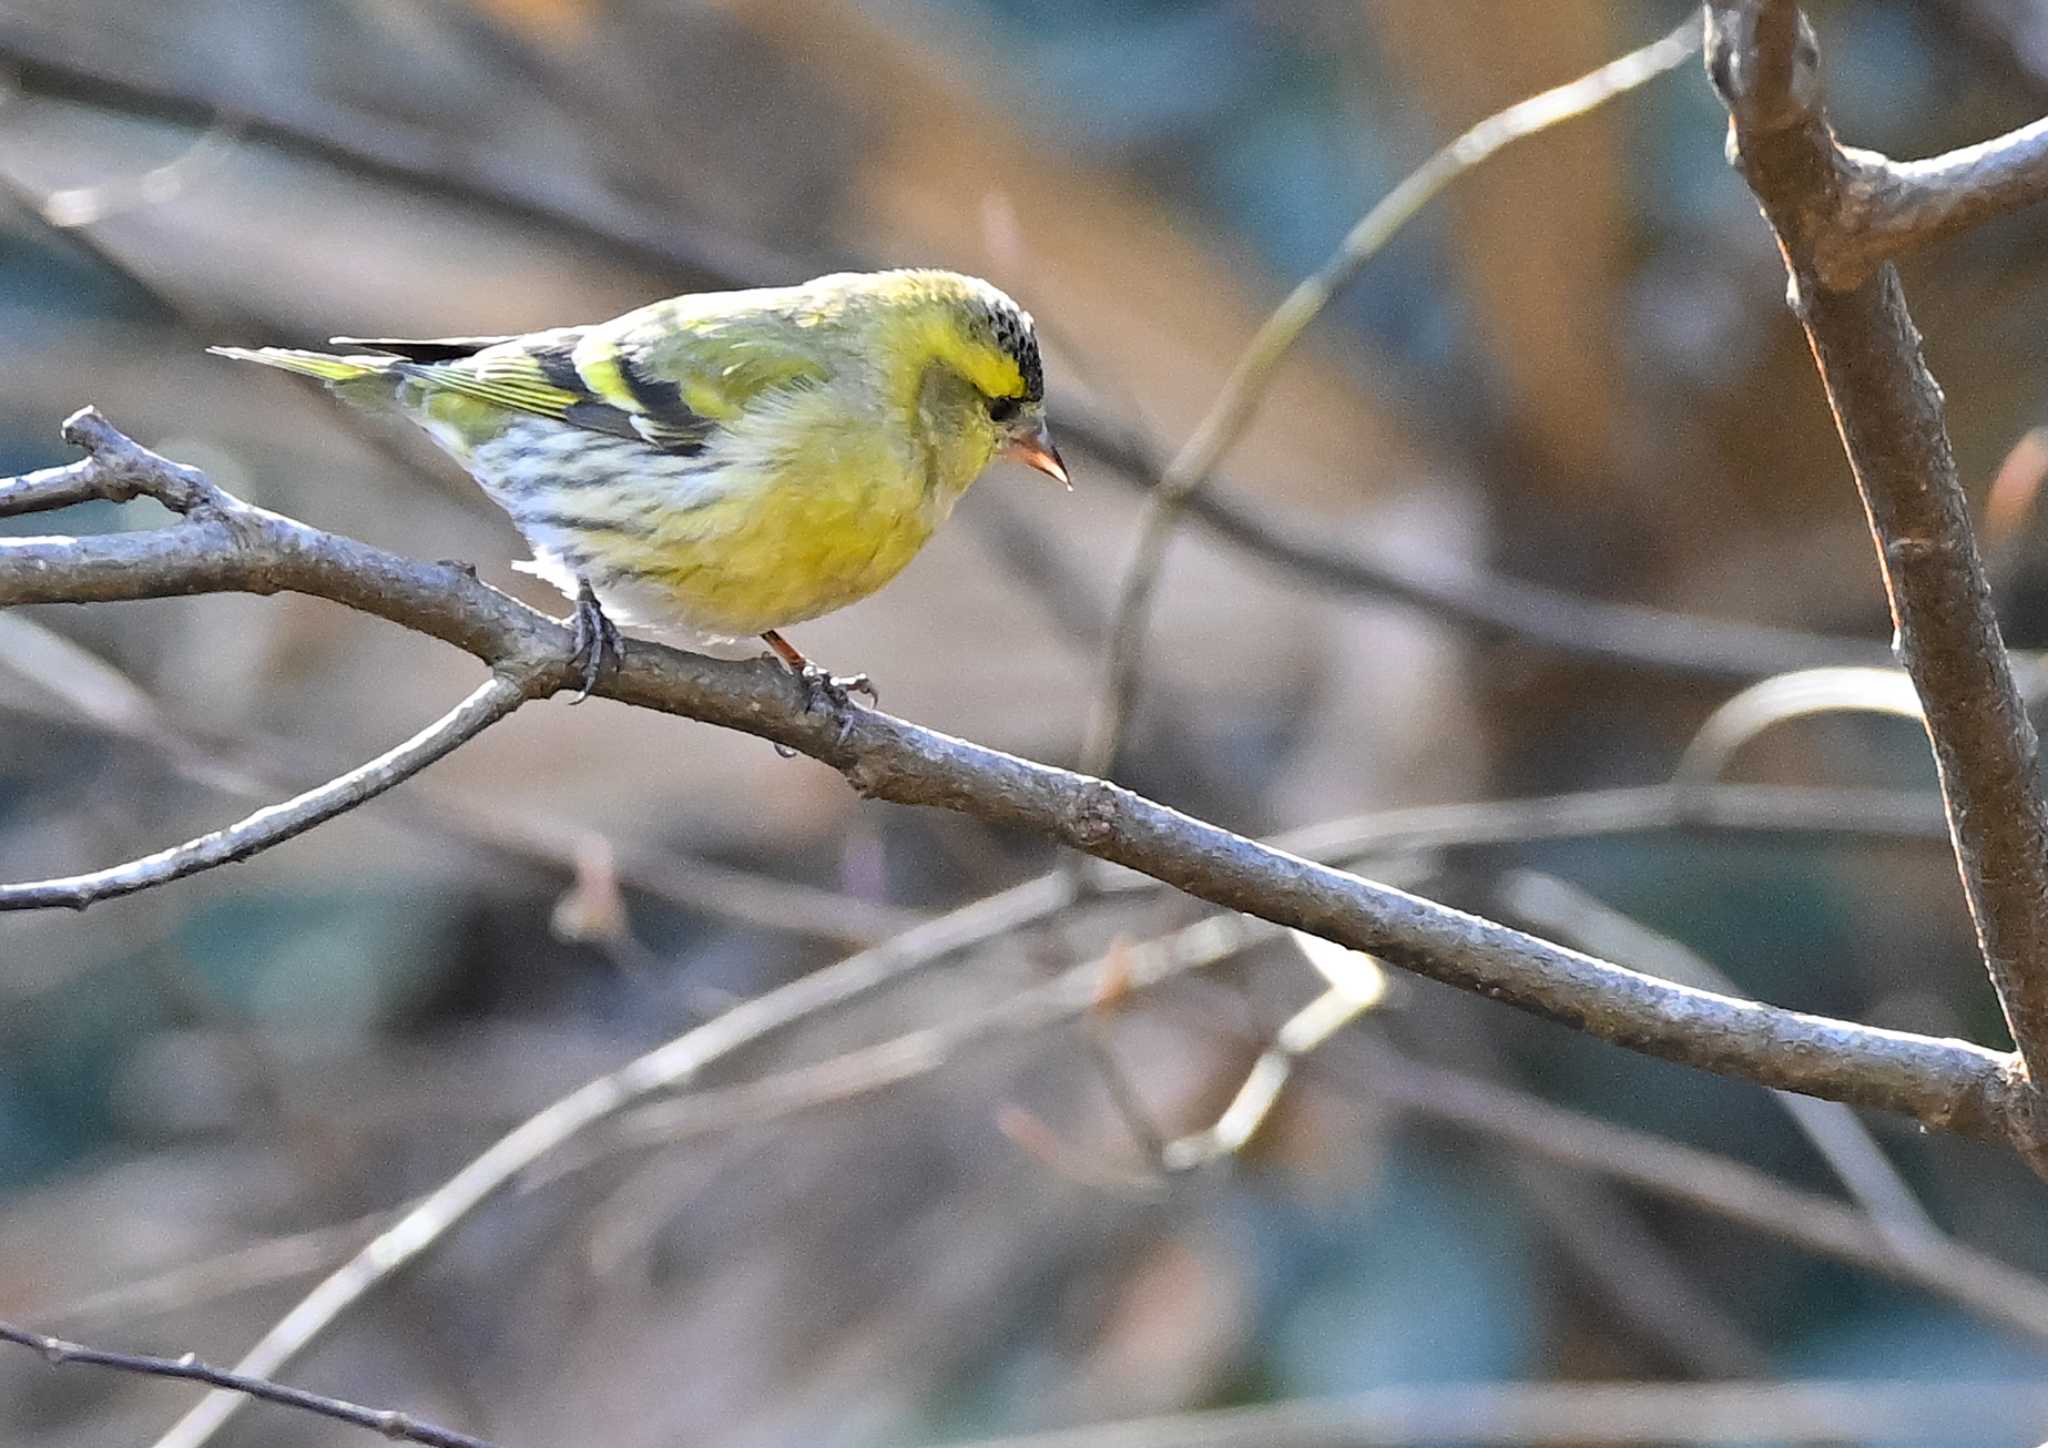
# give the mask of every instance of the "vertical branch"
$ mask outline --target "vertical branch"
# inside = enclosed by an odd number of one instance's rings
[[[2035,782],[2038,745],[2010,668],[1945,425],[1943,395],[1926,365],[1895,269],[1887,261],[1850,286],[1825,266],[1842,237],[1855,231],[1866,162],[1841,150],[1823,114],[1814,37],[1792,0],[1710,0],[1707,68],[1731,115],[1730,151],[1777,235],[1790,275],[1790,302],[1804,327],[1871,527],[1895,625],[1895,651],[1919,694],[1940,778],[1954,850],[1984,959],[2028,1075],[2036,1083],[2048,1077],[2048,813]]]

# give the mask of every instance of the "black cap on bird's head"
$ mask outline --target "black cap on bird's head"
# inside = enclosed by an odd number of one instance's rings
[[[1031,316],[1004,294],[989,286],[980,306],[995,346],[1016,365],[1023,386],[1020,396],[1000,400],[990,414],[1008,430],[1000,455],[1034,468],[1071,489],[1071,480],[1043,418],[1044,374],[1035,328]]]
[[[1028,407],[1042,404],[1044,397],[1043,369],[1033,322],[1030,316],[1007,297],[999,294],[989,302],[989,321],[995,344],[1015,362],[1023,379],[1024,390],[1022,400]]]

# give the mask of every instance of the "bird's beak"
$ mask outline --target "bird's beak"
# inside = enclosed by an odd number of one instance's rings
[[[1020,462],[1049,476],[1070,490],[1072,486],[1069,475],[1045,424],[1041,422],[1030,431],[1013,436],[1001,450],[1001,456]]]

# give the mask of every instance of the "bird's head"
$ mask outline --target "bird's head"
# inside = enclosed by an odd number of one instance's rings
[[[895,358],[887,364],[912,375],[921,428],[963,488],[998,456],[1021,462],[1071,488],[1069,477],[1046,423],[1043,373],[1033,320],[1015,301],[985,281],[950,272],[922,271],[887,274],[894,297],[881,346]]]

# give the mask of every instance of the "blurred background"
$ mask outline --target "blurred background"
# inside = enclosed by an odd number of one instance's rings
[[[1157,1144],[1214,1121],[1273,1032],[1324,984],[1290,941],[1263,939],[1208,971],[1074,1024],[994,1038],[917,1080],[772,1120],[740,1114],[686,1140],[594,1143],[480,1210],[280,1376],[517,1444],[912,1445],[1384,1390],[1441,1405],[1440,1384],[1810,1380],[1982,1385],[1949,1428],[1895,1420],[1882,1441],[2030,1444],[2048,1431],[2048,1223],[2040,1184],[2004,1152],[1865,1120],[1897,1174],[1865,1179],[1862,1264],[1788,1240],[1844,1187],[1781,1102],[1411,980],[1313,1056],[1244,1151],[1163,1174]],[[56,424],[81,404],[263,506],[423,558],[456,558],[553,613],[512,529],[424,440],[203,346],[516,331],[595,318],[683,289],[791,281],[839,265],[939,263],[990,276],[1041,319],[1056,403],[1169,451],[1186,437],[1259,319],[1380,194],[1468,123],[1655,38],[1685,4],[1471,0],[4,0],[0,21],[0,470],[65,461]],[[1695,62],[1472,173],[1370,264],[1290,361],[1224,470],[1223,496],[1285,536],[1517,618],[1521,586],[1853,641],[1728,634],[1712,659],[1648,661],[1506,629],[1293,565],[1191,519],[1171,552],[1119,780],[1235,830],[1274,834],[1358,813],[1663,782],[1704,720],[1744,684],[1801,663],[1881,661],[1886,619],[1869,541],[1762,222],[1722,155],[1724,117]],[[250,863],[73,914],[0,916],[0,1316],[101,1343],[233,1361],[324,1271],[530,1111],[731,1005],[1058,864],[1041,842],[855,797],[832,771],[746,738],[601,701],[531,706],[395,794]],[[0,876],[21,880],[105,866],[217,826],[389,747],[474,687],[468,657],[312,599],[213,597],[0,616]],[[1665,973],[1687,948],[1773,1003],[2006,1046],[1925,795],[1795,830],[1577,831],[1451,822],[1364,869]],[[908,573],[876,598],[792,634],[813,658],[874,674],[893,713],[1043,761],[1077,760],[1147,479],[1119,470],[1099,426],[1062,435],[1076,491],[998,468]],[[1905,266],[2017,646],[2048,647],[2047,445],[2048,255],[2035,211]],[[1902,156],[1978,141],[2048,111],[2048,35],[2034,6],[1997,0],[1851,0],[1812,6],[1843,137]],[[1116,893],[1028,922],[712,1068],[703,1085],[739,1083],[972,1011],[1204,913],[1165,893]],[[58,1447],[148,1442],[197,1396],[182,1386],[50,1370],[0,1359],[0,1440]],[[1933,780],[1917,725],[1852,716],[1777,728],[1731,764],[1747,782],[1919,792]],[[353,1442],[349,1429],[257,1407],[223,1434],[234,1445]],[[1628,1180],[1661,1141],[1737,1160],[1762,1178],[1675,1158],[1698,1191]],[[141,504],[0,522],[15,534],[152,526]],[[1805,1194],[1760,1228],[1713,1194],[1774,1179]],[[1820,1132],[1852,1154],[1871,1145],[1844,1112]],[[1756,1441],[1857,1441],[1807,1426]]]

